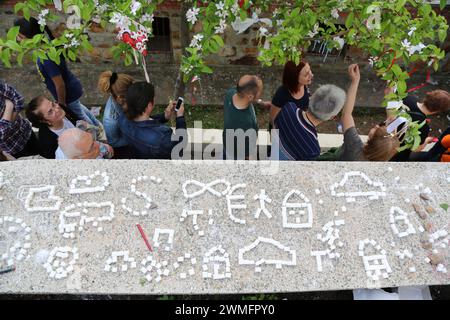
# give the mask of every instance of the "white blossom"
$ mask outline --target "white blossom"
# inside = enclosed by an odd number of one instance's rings
[[[225,19],[228,15],[228,11],[226,10],[224,2],[220,1],[220,2],[216,4],[216,8],[217,10],[215,14],[220,18],[221,18]]]
[[[200,43],[204,36],[201,34],[198,34],[194,35],[192,40],[189,46],[194,48],[201,49],[201,45]]]
[[[126,16],[121,15],[123,14],[117,13],[113,13],[113,15],[111,19],[110,18],[110,22],[116,24],[116,26],[122,30],[124,30],[129,29],[130,24],[131,26],[131,22],[130,19]]]
[[[146,13],[141,17],[140,21],[141,23],[148,22],[152,23],[154,20],[154,16],[152,13],[151,15],[147,13]]]
[[[240,8],[237,2],[235,2],[231,8],[231,11],[233,15],[237,16],[240,10]]]
[[[226,28],[227,27],[226,22],[225,20],[221,19],[219,23],[219,24],[220,25],[215,27],[215,32],[216,34],[220,34],[224,33],[224,32]]]
[[[277,21],[276,19],[277,26],[280,27],[281,27],[284,21],[283,19],[278,19]]]
[[[414,26],[409,30],[408,35],[409,36],[411,36],[417,28]]]
[[[410,55],[413,55],[415,52],[422,53],[422,50],[427,47],[422,43],[420,43],[416,45],[411,45],[411,44],[408,39],[404,39],[401,44],[407,50]]]
[[[418,52],[420,55],[425,47],[426,49],[426,46],[422,43],[420,43],[416,45],[410,47],[408,51],[409,51],[410,55],[415,54],[413,53]]]
[[[342,49],[345,43],[345,40],[343,38],[339,37],[338,38],[337,36],[333,38],[333,41],[335,41],[339,43],[339,50]]]
[[[220,1],[220,2],[216,4],[217,11],[223,11],[225,6],[224,2]]]
[[[402,44],[403,47],[408,48],[412,45],[411,44],[407,39],[404,39],[401,44]]]
[[[81,44],[77,41],[79,40],[73,39],[72,38],[71,45],[73,47],[77,47]]]
[[[318,32],[319,25],[316,23],[314,26],[312,31],[308,32],[307,36],[310,38],[314,38],[314,37]]]
[[[43,9],[39,15],[38,16],[38,24],[41,26],[45,26],[46,24],[46,19],[45,19],[49,12],[49,10],[47,9]]]
[[[136,15],[137,11],[141,8],[142,4],[138,1],[133,0],[131,6],[131,13],[134,15]]]
[[[368,60],[371,67],[373,67],[375,63],[379,60],[378,57],[373,57],[371,56]]]
[[[339,10],[335,8],[335,10],[334,8],[331,12],[331,16],[336,19],[340,18],[339,17]]]
[[[96,11],[100,14],[101,14],[105,12],[106,10],[107,12],[108,6],[107,4],[103,4],[95,7],[97,8]]]
[[[199,13],[200,9],[196,7],[192,7],[194,8],[191,8],[187,11],[186,16],[187,21],[191,23],[191,24],[195,24],[195,23],[197,20],[197,16]]]

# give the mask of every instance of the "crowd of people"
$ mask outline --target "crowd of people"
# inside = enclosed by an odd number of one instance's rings
[[[176,111],[175,102],[170,102],[162,114],[155,114],[155,88],[151,83],[136,81],[130,75],[108,71],[103,72],[98,79],[98,89],[107,99],[101,122],[80,101],[84,92],[81,83],[69,69],[63,57],[59,63],[38,59],[37,70],[53,99],[41,94],[25,104],[24,97],[10,84],[0,81],[0,156],[2,160],[13,159],[38,155],[48,159],[172,159],[174,147],[180,143],[187,144],[187,135],[176,135],[177,130],[186,129],[183,104]],[[450,161],[450,125],[436,140],[429,137],[430,128],[426,123],[420,130],[421,143],[418,149],[397,152],[404,143],[409,122],[388,111],[385,121],[370,129],[366,143],[359,137],[353,114],[360,78],[359,66],[354,63],[348,67],[348,76],[351,82],[347,92],[333,84],[322,85],[311,95],[308,87],[313,79],[312,67],[305,60],[297,64],[289,60],[284,67],[282,84],[276,91],[271,101],[262,101],[263,81],[256,75],[243,75],[235,86],[226,91],[224,101],[223,159],[258,160],[257,145],[258,127],[255,106],[270,114],[270,127],[271,137],[270,160],[370,161]],[[442,89],[429,92],[422,101],[411,95],[402,100],[412,121],[423,122],[429,115],[447,112],[450,108],[450,94]],[[320,124],[340,116],[345,143],[321,154],[317,128]],[[34,37],[42,32],[36,19],[26,20],[22,18],[16,20],[14,24],[19,27],[18,40]],[[436,143],[428,152],[421,152],[430,141]],[[175,119],[176,127],[175,133],[166,123]],[[47,26],[45,32],[49,38],[54,37]],[[182,152],[176,154],[176,158],[182,156]],[[37,128],[37,136],[32,128]]]

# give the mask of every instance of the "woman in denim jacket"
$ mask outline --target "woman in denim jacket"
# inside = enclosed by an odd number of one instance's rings
[[[116,158],[129,158],[128,145],[128,141],[124,136],[119,126],[118,120],[126,105],[125,97],[128,89],[134,82],[134,78],[126,74],[108,71],[104,71],[100,76],[98,82],[98,89],[105,94],[109,94],[109,98],[105,106],[103,117],[103,123],[108,142],[114,149]]]

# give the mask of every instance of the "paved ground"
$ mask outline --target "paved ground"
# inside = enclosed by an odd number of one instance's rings
[[[448,202],[450,171],[448,166],[428,163],[398,163],[389,165],[374,163],[337,163],[333,165],[315,162],[278,163],[274,172],[261,171],[264,163],[222,164],[211,162],[181,163],[166,161],[24,161],[2,163],[0,169],[8,183],[1,189],[3,221],[7,215],[22,219],[31,227],[31,246],[24,254],[31,256],[23,261],[18,258],[18,253],[12,254],[17,264],[16,272],[1,275],[0,292],[14,294],[103,294],[107,295],[150,294],[198,295],[226,293],[285,292],[343,290],[354,288],[417,285],[444,285],[450,282],[447,274],[440,273],[424,261],[430,249],[421,248],[421,241],[427,235],[420,232],[422,221],[413,211],[411,202],[426,205],[419,193],[426,193],[436,213],[428,215],[425,221],[431,223],[430,233],[447,228],[449,213],[440,208],[439,203]],[[186,282],[174,267],[170,276],[159,284],[152,279],[147,280],[138,269],[115,273],[104,271],[106,259],[115,251],[128,250],[139,264],[149,254],[136,228],[135,223],[140,223],[150,236],[150,241],[156,245],[153,235],[157,228],[169,228],[175,230],[174,247],[167,254],[159,246],[155,255],[158,261],[169,261],[171,265],[184,253],[190,252],[200,262],[194,267],[196,274]],[[392,269],[387,278],[372,282],[367,276],[358,251],[359,241],[366,238],[376,239],[387,252],[378,254],[386,256]],[[74,239],[66,239],[58,227],[63,220],[68,233],[69,213],[75,214],[77,206],[88,216],[105,212],[96,212],[91,205],[100,201],[116,203],[115,215],[111,222],[100,222],[100,226],[88,225],[81,229],[81,221]],[[77,247],[79,251],[79,260],[66,278],[61,280],[51,278],[51,271],[57,269],[62,260],[46,271],[39,263],[40,251],[53,249],[57,246]],[[210,248],[219,244],[226,248],[230,258],[232,277],[225,282],[202,279],[202,259]],[[324,258],[323,272],[319,272],[315,258],[311,257],[311,251],[325,249],[316,236],[326,230],[330,221],[344,220],[339,240],[343,247],[335,250],[343,256],[335,261]],[[313,225],[303,230],[286,228],[298,221],[280,222],[286,208],[305,200],[283,199],[292,188],[297,188],[306,195],[312,206]],[[339,182],[350,170],[357,175],[341,185],[347,193],[354,189],[373,194],[378,187],[372,190],[359,172],[364,172],[369,180],[382,183],[378,200],[362,198],[350,203],[337,196],[329,196],[330,185]],[[247,186],[234,193],[244,195],[247,208],[234,207],[234,216],[228,214],[228,202],[213,193],[212,188],[222,188],[208,183],[219,178],[223,179],[233,185],[246,182]],[[161,183],[141,182],[137,188],[151,195],[152,201],[157,207],[147,215],[132,216],[123,208],[143,206],[142,196],[132,192],[133,180],[142,175],[162,177]],[[68,185],[80,174],[93,174],[96,170],[105,171],[111,182],[103,190],[85,186],[87,193],[74,193],[77,189]],[[398,238],[389,224],[389,213],[394,205],[403,208],[416,232],[405,237]],[[281,259],[280,252],[271,247],[259,247],[252,251],[246,246],[260,236],[280,241],[291,249],[283,248],[291,254],[293,249],[297,251],[298,261]],[[198,223],[206,233],[202,236],[191,220],[181,221],[183,208],[191,210],[213,208],[212,224],[206,223],[201,216]],[[260,274],[255,266],[244,265],[261,254],[284,263],[295,261],[294,266],[282,265],[279,270],[273,266],[264,266]],[[261,206],[252,197],[263,188],[273,201],[266,206],[274,215],[272,219],[263,212],[257,220],[252,213]],[[9,235],[19,232],[14,227],[3,224],[3,252],[15,252],[8,243]],[[53,185],[56,193],[32,197],[30,186]],[[405,261],[396,257],[396,252],[408,248],[414,257]],[[448,246],[434,247],[445,256],[443,263],[447,265]],[[99,177],[91,177],[93,186],[106,180]],[[234,221],[238,218],[248,220],[243,227]],[[384,262],[378,262],[376,269],[384,270],[386,266]],[[47,207],[55,202],[62,201],[60,208]],[[123,196],[130,199],[126,206],[121,205]],[[238,251],[246,252],[245,259],[238,258]],[[78,188],[82,188],[83,180],[79,177]],[[367,258],[375,253],[365,252]],[[200,192],[197,199],[192,192]],[[302,218],[308,223],[308,214]],[[199,184],[192,184],[192,179],[197,180]],[[413,265],[416,271],[409,270]]]

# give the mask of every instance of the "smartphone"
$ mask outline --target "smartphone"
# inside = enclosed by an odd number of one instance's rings
[[[181,97],[179,97],[177,101],[177,103],[175,107],[175,110],[176,112],[180,109],[181,105],[184,101],[185,100]]]

